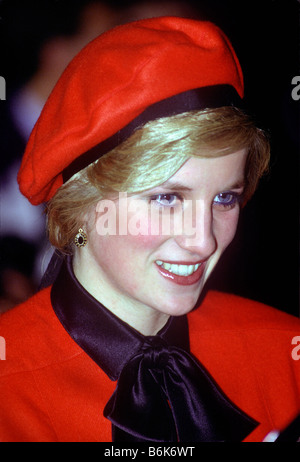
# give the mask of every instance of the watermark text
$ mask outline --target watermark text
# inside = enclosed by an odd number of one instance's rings
[[[6,100],[6,82],[4,78],[5,77],[0,76],[0,100]]]
[[[294,336],[292,340],[292,345],[297,345],[292,349],[291,356],[292,354],[292,359],[296,361],[299,360],[300,360],[300,336]]]
[[[0,336],[0,360],[6,360],[6,343],[4,338]]]
[[[116,235],[120,236],[127,235],[136,236],[140,235],[145,236],[175,236],[184,235],[188,237],[191,245],[199,241],[204,235],[204,216],[206,213],[205,201],[201,200],[194,201],[190,200],[185,200],[185,205],[184,209],[179,207],[175,209],[170,206],[161,207],[154,201],[149,202],[144,200],[127,197],[127,192],[120,192],[118,200],[102,200],[97,204],[96,209],[97,214],[96,227],[97,232],[99,236],[111,235]]]
[[[293,99],[293,100],[298,101],[300,98],[300,76],[295,76],[294,78],[293,76],[292,82],[291,82],[294,87],[293,87],[291,95]]]

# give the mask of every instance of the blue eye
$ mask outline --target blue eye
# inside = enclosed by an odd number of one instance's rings
[[[177,202],[182,200],[182,197],[177,194],[166,193],[164,194],[159,194],[151,196],[150,200],[156,202],[158,205],[166,207],[174,207],[179,204]]]
[[[224,192],[219,194],[215,197],[213,202],[216,206],[224,208],[232,208],[239,202],[239,198],[240,198],[239,194],[232,192]]]

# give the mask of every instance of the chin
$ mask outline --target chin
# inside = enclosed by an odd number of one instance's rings
[[[197,296],[189,297],[185,296],[181,297],[180,296],[170,300],[167,303],[167,301],[158,308],[162,313],[172,316],[180,316],[185,315],[192,311],[197,303],[198,298],[199,300],[200,292]]]

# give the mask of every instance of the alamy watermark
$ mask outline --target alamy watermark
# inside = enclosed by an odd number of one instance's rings
[[[300,336],[294,336],[292,340],[292,345],[297,345],[293,347],[291,354],[293,360],[296,360],[294,361],[300,360]]]
[[[96,211],[98,215],[96,222],[96,229],[98,234],[102,236],[109,235],[128,235],[135,236],[139,235],[148,236],[176,236],[184,234],[190,240],[189,244],[193,245],[204,237],[204,233],[206,206],[204,200],[186,200],[184,210],[179,208],[174,212],[173,206],[165,206],[161,207],[157,205],[156,201],[151,201],[149,204],[147,200],[140,199],[128,198],[126,192],[120,192],[118,201],[108,200],[102,200],[97,204]]]
[[[4,78],[5,77],[0,76],[0,100],[6,100],[6,82]]]
[[[296,101],[300,100],[300,76],[295,76],[294,78],[293,76],[292,82],[291,82],[294,87],[293,88],[291,93],[292,99]]]
[[[6,360],[6,342],[4,338],[0,336],[0,360]]]

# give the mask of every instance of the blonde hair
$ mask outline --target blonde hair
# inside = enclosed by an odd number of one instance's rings
[[[189,157],[221,157],[245,148],[248,152],[245,174],[245,187],[244,204],[248,201],[253,194],[261,177],[267,169],[269,161],[269,144],[266,134],[256,126],[248,115],[235,107],[223,107],[221,108],[189,112],[148,122],[121,144],[75,175],[58,190],[47,206],[49,241],[64,253],[72,251],[72,240],[82,224],[83,218],[89,209],[95,206],[98,201],[105,198],[115,198],[119,192],[136,193],[158,186],[175,174]]]

